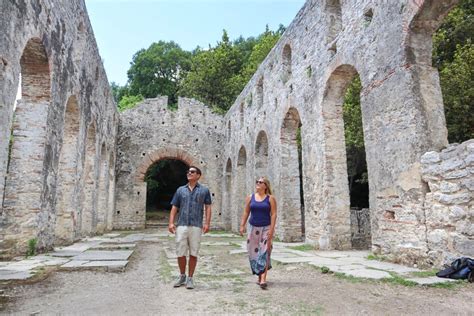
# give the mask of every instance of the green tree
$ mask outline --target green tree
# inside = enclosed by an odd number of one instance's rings
[[[114,82],[113,81],[110,85],[113,97],[117,105],[118,105],[121,100],[125,95],[129,95],[130,93],[128,85],[122,86]]]
[[[458,45],[453,58],[453,61],[447,64],[440,72],[440,79],[444,102],[449,141],[451,142],[462,142],[474,138],[474,44],[467,44],[463,46]]]
[[[180,94],[186,96],[195,98],[205,103],[226,112],[242,88],[242,82],[239,73],[242,68],[242,56],[239,51],[231,44],[227,33],[224,29],[222,39],[215,48],[211,48],[208,50],[202,50],[196,53],[192,61],[191,69],[182,83],[180,90]]]
[[[219,112],[224,113],[228,110],[262,62],[274,46],[284,31],[284,27],[281,24],[277,32],[270,31],[267,26],[266,31],[256,38],[252,37],[245,39],[241,36],[237,40],[230,42],[227,32],[224,29],[222,39],[215,48],[210,47],[209,50],[202,50],[196,51],[192,63],[191,69],[184,80],[179,93],[182,95],[195,98],[211,106]]]
[[[118,110],[121,112],[132,108],[136,106],[139,102],[143,101],[143,96],[139,95],[124,95],[118,104]]]
[[[458,46],[462,47],[467,44],[472,43],[472,36],[474,33],[474,0],[461,0],[458,4],[447,16],[444,20],[443,23],[433,36],[433,65],[439,69],[443,68],[445,64],[453,61]]]
[[[473,117],[474,109],[474,102],[473,51],[472,34],[474,34],[474,0],[461,0],[457,6],[448,14],[443,23],[433,36],[433,65],[438,68],[440,75],[440,83],[443,95],[444,106],[447,125],[449,142],[462,142],[474,137],[474,121]]]
[[[273,32],[269,30],[267,25],[266,31],[260,35],[255,45],[253,46],[252,51],[248,59],[242,72],[243,81],[248,82],[268,54],[278,41],[281,36],[278,32]]]
[[[128,71],[128,77],[129,93],[134,96],[141,95],[146,98],[153,98],[159,95],[167,95],[171,104],[177,103],[177,92],[182,79],[190,69],[191,61],[191,53],[181,49],[179,45],[172,41],[170,42],[159,41],[158,43],[153,43],[147,50],[143,49],[137,52],[133,57],[130,68]]]

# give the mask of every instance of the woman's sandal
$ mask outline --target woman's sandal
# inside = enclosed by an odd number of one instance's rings
[[[263,289],[263,290],[267,288],[267,283],[265,282],[263,283],[261,283],[259,284],[261,289]]]

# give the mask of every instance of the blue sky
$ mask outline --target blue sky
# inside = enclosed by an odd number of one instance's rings
[[[229,36],[232,40],[241,35],[245,37],[255,36],[263,32],[267,23],[274,31],[280,23],[288,26],[306,0],[86,0],[88,12],[109,80],[124,85],[127,80],[126,72],[129,68],[133,54],[142,48],[148,48],[151,43],[161,40],[169,41],[173,40],[186,50],[191,50],[199,46],[206,47],[210,44],[214,46],[221,37],[223,28],[228,31]]]

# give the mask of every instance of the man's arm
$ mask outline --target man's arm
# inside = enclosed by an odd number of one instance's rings
[[[206,213],[205,224],[203,226],[203,232],[204,234],[208,232],[209,230],[211,218],[211,204],[207,204],[203,207],[205,207],[205,215]]]
[[[178,208],[177,207],[173,205],[170,213],[169,226],[169,232],[170,232],[174,234],[176,232],[176,228],[174,224],[175,217],[178,210]]]

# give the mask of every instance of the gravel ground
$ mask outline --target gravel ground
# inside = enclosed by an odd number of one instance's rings
[[[403,315],[474,315],[474,284],[464,283],[449,289],[417,286],[413,287],[379,282],[341,278],[331,274],[323,274],[317,269],[306,264],[288,265],[275,265],[269,273],[267,290],[261,290],[255,283],[257,278],[251,275],[245,254],[229,254],[229,250],[236,248],[235,244],[242,240],[234,238],[205,238],[205,241],[221,242],[221,245],[203,245],[195,277],[196,289],[172,288],[173,281],[177,274],[175,259],[167,259],[164,249],[173,250],[173,239],[163,237],[160,242],[139,244],[125,272],[83,271],[70,272],[54,271],[45,280],[32,284],[12,284],[3,288],[3,295],[10,298],[2,305],[2,313],[24,314],[85,314],[89,315],[184,314],[300,314]]]

